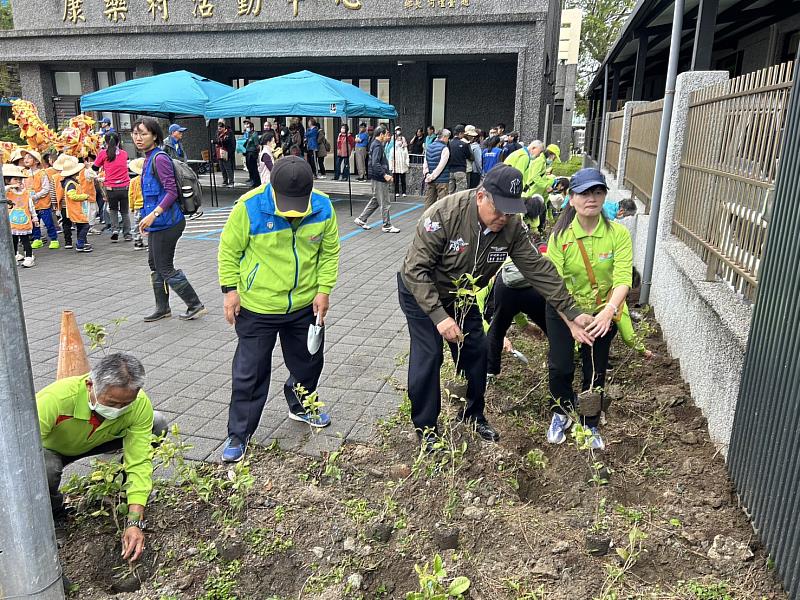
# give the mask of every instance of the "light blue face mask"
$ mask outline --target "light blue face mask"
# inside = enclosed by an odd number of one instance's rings
[[[131,407],[132,403],[122,408],[117,408],[108,406],[98,403],[95,396],[95,401],[92,403],[91,394],[90,392],[89,405],[90,409],[107,420],[113,420],[119,417],[128,411]]]

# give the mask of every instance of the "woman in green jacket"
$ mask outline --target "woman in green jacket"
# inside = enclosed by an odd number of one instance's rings
[[[607,220],[602,211],[608,188],[603,175],[598,169],[582,169],[571,179],[569,204],[562,213],[549,240],[547,256],[554,264],[579,308],[594,315],[594,320],[585,330],[595,343],[581,345],[582,369],[582,390],[603,389],[611,342],[617,331],[617,322],[622,313],[632,278],[632,244],[629,232],[623,225]],[[575,367],[573,336],[556,312],[547,306],[547,331],[550,344],[548,363],[553,416],[547,435],[548,443],[562,444],[572,423],[570,414],[576,406],[572,387]],[[592,432],[591,444],[594,449],[604,450],[604,443],[599,431],[600,407],[585,406],[580,409],[584,423]]]

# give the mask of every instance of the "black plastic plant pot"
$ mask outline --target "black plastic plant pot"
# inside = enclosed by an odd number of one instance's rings
[[[610,538],[597,535],[590,535],[592,534],[586,536],[586,547],[590,555],[597,556],[603,556],[608,553],[611,541]]]
[[[587,390],[578,395],[579,402],[578,413],[584,416],[594,416],[599,415],[602,409],[602,397],[600,393]]]

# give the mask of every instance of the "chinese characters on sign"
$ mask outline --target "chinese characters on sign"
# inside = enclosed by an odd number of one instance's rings
[[[362,8],[361,0],[335,0],[337,7],[341,3],[346,8],[350,10],[358,10]]]
[[[125,22],[128,10],[127,0],[104,0],[105,6],[103,14],[110,21],[116,23],[121,19]]]
[[[74,26],[79,21],[86,21],[83,12],[83,0],[65,0],[64,9],[64,15],[63,20],[71,22]]]
[[[153,16],[154,21],[159,13],[164,22],[168,21],[169,15],[168,4],[169,0],[147,0],[147,11]]]
[[[261,0],[238,0],[237,11],[237,16],[248,16],[246,15],[258,16],[261,11]]]
[[[192,13],[195,18],[204,18],[202,19],[213,17],[214,5],[210,0],[193,0],[194,6]]]
[[[424,5],[430,8],[450,8],[452,9],[470,6],[470,0],[404,0],[404,9],[421,9]]]
[[[126,21],[129,14],[137,10],[136,4],[143,0],[103,0],[103,16],[110,22]],[[443,8],[470,7],[470,0],[403,0],[405,9],[419,9],[424,7]],[[75,25],[86,20],[84,12],[84,0],[63,0],[64,4],[63,21]],[[144,0],[146,10],[154,20],[169,21],[169,0]],[[257,16],[261,14],[264,0],[236,0],[237,17]],[[208,19],[214,17],[215,0],[191,0],[192,9],[191,13],[194,18]],[[334,4],[353,11],[363,9],[363,0],[333,0]],[[294,17],[299,17],[300,4],[303,0],[287,0]],[[132,1],[133,9],[129,8]]]

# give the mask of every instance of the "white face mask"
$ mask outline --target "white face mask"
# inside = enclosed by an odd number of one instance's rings
[[[131,408],[131,404],[121,408],[117,408],[111,407],[98,403],[96,399],[96,396],[93,391],[90,391],[89,404],[90,409],[107,420],[113,420],[124,414]],[[94,401],[92,401],[92,395],[94,395],[95,397]]]

